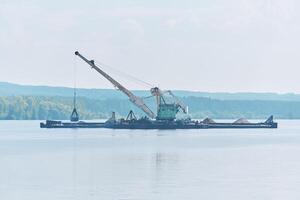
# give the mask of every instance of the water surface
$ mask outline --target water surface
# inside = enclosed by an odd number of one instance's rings
[[[300,121],[284,121],[279,121],[279,129],[260,129],[244,130],[240,129],[226,130],[144,130],[74,129],[39,129],[39,121],[0,121],[0,200],[65,200],[69,199],[86,200],[90,199],[119,200],[180,200],[184,199],[195,200],[204,199],[209,200],[228,199],[258,199],[265,200],[300,199]]]

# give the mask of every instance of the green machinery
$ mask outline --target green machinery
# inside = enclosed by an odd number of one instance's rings
[[[184,113],[187,113],[187,107],[169,90],[165,91],[161,91],[158,87],[153,87],[155,88],[151,88],[151,94],[156,97],[157,107],[157,114],[156,119],[159,120],[166,120],[171,121],[176,119],[176,115],[179,111],[181,108]],[[176,102],[168,103],[167,103],[164,97],[164,93],[165,95],[166,93],[172,96],[175,101]]]

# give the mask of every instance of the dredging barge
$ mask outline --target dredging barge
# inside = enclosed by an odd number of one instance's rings
[[[188,117],[185,119],[176,119],[177,112],[181,111],[185,114],[188,114],[188,108],[169,90],[163,91],[156,87],[151,88],[151,97],[155,97],[157,105],[157,110],[156,114],[145,104],[143,98],[137,96],[95,65],[94,60],[88,60],[77,51],[74,54],[78,56],[109,81],[119,90],[129,97],[129,100],[146,114],[147,116],[138,119],[132,111],[130,111],[126,119],[116,119],[114,111],[112,117],[105,122],[91,122],[79,121],[79,116],[76,109],[76,94],[74,91],[74,109],[73,109],[70,122],[50,120],[40,123],[40,128],[98,128],[121,129],[213,129],[226,129],[230,128],[234,129],[251,128],[277,128],[278,124],[273,121],[273,116],[270,116],[265,122],[251,123],[244,119],[240,119],[232,123],[219,123],[207,118],[203,121],[193,120]],[[167,101],[166,95],[172,99],[172,103]]]
[[[258,128],[277,128],[277,123],[273,121],[272,115],[269,119],[264,122],[256,123],[239,123],[235,122],[231,123],[224,123],[212,122],[208,123],[204,121],[192,120],[183,120],[167,121],[169,122],[164,121],[152,120],[145,118],[137,119],[133,119],[127,120],[129,119],[112,120],[110,119],[105,122],[86,122],[82,121],[76,122],[68,122],[48,120],[44,123],[40,123],[40,128],[98,128],[121,129],[229,129],[227,128],[236,129],[240,129],[245,128],[249,129]]]

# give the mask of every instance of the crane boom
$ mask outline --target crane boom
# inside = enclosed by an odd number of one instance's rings
[[[176,102],[185,114],[188,114],[188,107],[175,96],[171,90],[166,91],[176,100]]]
[[[78,56],[88,64],[99,73],[103,76],[109,81],[117,88],[129,97],[130,101],[133,103],[142,110],[151,118],[155,118],[155,115],[147,106],[142,99],[136,96],[130,91],[119,83],[106,73],[98,67],[95,65],[93,60],[88,60],[77,51],[74,54]]]

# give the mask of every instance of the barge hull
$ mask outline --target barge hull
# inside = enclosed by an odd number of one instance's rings
[[[244,123],[240,124],[234,123],[203,123],[196,121],[187,121],[189,122],[181,121],[155,121],[147,120],[113,121],[108,121],[103,123],[99,122],[100,123],[90,122],[67,122],[47,120],[46,123],[40,123],[40,128],[97,128],[120,129],[248,129],[271,128],[277,128],[278,124],[268,119],[266,122],[258,123]]]

